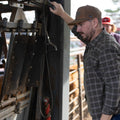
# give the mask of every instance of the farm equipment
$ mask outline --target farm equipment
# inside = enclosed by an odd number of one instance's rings
[[[49,7],[55,8],[50,3],[50,1],[46,0],[0,0],[0,30],[1,34],[0,41],[0,57],[1,61],[0,68],[0,120],[5,120],[3,119],[10,120],[67,120],[68,118],[69,102],[69,98],[68,94],[69,90],[69,45],[69,31],[63,21],[59,17],[54,15],[49,11]],[[69,12],[69,1],[66,2],[62,0],[56,0],[56,2],[60,2]],[[26,10],[31,17],[35,17],[34,21],[30,24],[25,14]],[[10,12],[10,18],[2,17],[2,15]],[[34,11],[34,16],[30,13],[33,13],[30,11]]]

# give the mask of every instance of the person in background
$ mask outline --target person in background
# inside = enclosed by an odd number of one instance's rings
[[[116,28],[115,24],[113,24],[112,19],[109,17],[104,17],[103,19],[102,17],[102,22],[103,26],[109,34],[110,34],[115,37],[116,41],[120,44],[120,34],[114,32],[118,31],[117,30],[117,26]]]
[[[88,106],[88,108],[93,120],[115,120],[117,115],[118,120],[120,120],[120,68],[120,46],[111,35],[107,33],[105,29],[103,28],[102,23],[101,11],[97,8],[93,6],[88,5],[80,7],[78,9],[76,13],[76,17],[75,20],[66,13],[61,4],[60,4],[56,2],[52,2],[50,3],[54,5],[54,9],[50,8],[50,11],[56,15],[60,16],[67,24],[74,34],[76,36],[86,44],[86,47],[84,55],[84,61],[83,59],[84,65],[84,84],[85,90]]]

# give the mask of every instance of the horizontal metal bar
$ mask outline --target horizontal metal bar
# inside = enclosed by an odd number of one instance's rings
[[[74,112],[78,107],[79,109],[79,105],[78,104],[75,108],[74,106],[74,110],[73,108],[72,111],[69,112],[69,115]]]
[[[83,107],[82,111],[84,111],[89,107],[86,105],[87,106]]]
[[[16,114],[15,111],[14,113],[16,106],[15,108],[15,104],[14,106],[5,108],[1,111],[0,112],[0,120],[2,120]],[[23,111],[23,109],[29,106],[29,104],[25,104],[24,106],[20,107],[19,113]]]
[[[81,54],[81,51],[78,51],[70,53],[70,56],[75,56]]]
[[[15,96],[14,98],[9,98],[9,99],[4,101],[0,103],[0,108],[3,107],[4,107],[10,104],[11,103],[15,102],[16,100]]]
[[[13,113],[15,109],[15,105],[11,106],[5,108],[1,110],[0,110],[0,120],[1,120],[1,118],[2,118],[7,115],[11,113],[12,111]]]
[[[73,90],[69,92],[69,95],[75,92],[78,88],[77,88],[73,89]]]
[[[32,32],[32,29],[28,29],[30,30],[27,29],[22,29],[19,31],[18,30],[13,28],[14,29],[10,29],[2,30],[1,28],[0,32],[4,32],[2,31],[7,32],[12,32],[10,31],[16,32],[21,32],[25,33]],[[34,32],[38,32],[40,30],[37,29],[35,30],[34,31]],[[29,30],[27,31],[25,30]]]
[[[72,119],[72,120],[76,120],[80,115],[78,114],[73,118]]]
[[[19,113],[20,112],[21,112],[30,105],[28,104],[23,105],[25,106],[20,107]]]
[[[26,105],[24,104],[28,104],[30,101],[29,97],[28,99],[26,99],[22,101],[18,102],[19,104],[20,102],[20,107]]]
[[[70,52],[81,51],[85,50],[85,49],[84,45],[83,47],[70,49]]]
[[[78,99],[80,98],[78,96],[76,97],[72,100],[69,102],[69,106],[71,104]]]
[[[16,96],[16,99],[20,99],[29,95],[30,95],[30,91],[23,93]]]
[[[78,81],[78,79],[75,79],[69,82],[69,84],[71,84],[75,82],[76,81]]]
[[[12,115],[13,114],[15,114],[16,105],[12,105],[14,106],[9,106],[4,108],[0,110],[0,120],[4,119]],[[24,100],[17,103],[20,103],[19,111],[17,112],[22,112],[24,108],[25,108],[29,106],[29,102],[30,102],[29,98],[28,98]]]
[[[22,94],[17,95],[16,97],[10,98],[7,100],[3,101],[0,103],[0,107],[4,107],[10,104],[11,103],[16,102],[16,100],[20,99],[29,95],[30,95],[30,91],[27,92]]]
[[[18,29],[18,23],[11,22],[7,22],[5,27],[3,27],[3,21],[0,21],[0,31],[4,31],[9,32],[12,28],[13,30]],[[27,29],[31,30],[32,32],[34,30],[33,25],[34,24],[27,23],[23,23],[23,25],[21,29],[19,30],[23,31]],[[41,23],[37,23],[37,28],[36,26],[35,30],[40,29],[41,29],[42,25]]]
[[[13,115],[15,115],[15,113],[14,112],[10,112],[10,113],[2,117],[0,117],[0,120],[4,120],[9,117]]]
[[[76,72],[77,70],[76,69],[71,71],[70,70],[69,74],[72,74]]]
[[[82,101],[82,104],[86,101],[85,97]]]
[[[18,23],[12,22],[7,22],[6,24],[6,28],[11,28],[9,29],[14,28],[18,28]],[[22,28],[25,29],[29,29],[33,28],[32,25],[34,24],[27,23],[23,23]],[[36,28],[41,28],[42,24],[38,23]],[[0,21],[0,26],[1,24],[0,28],[3,24],[3,21]]]

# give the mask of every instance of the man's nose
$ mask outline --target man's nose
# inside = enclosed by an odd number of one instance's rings
[[[77,25],[77,32],[81,32],[81,26],[79,25]]]

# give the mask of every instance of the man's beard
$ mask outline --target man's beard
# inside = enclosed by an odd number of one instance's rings
[[[85,38],[81,35],[85,33],[81,32],[80,34],[82,39],[83,40],[87,42],[90,42],[91,41],[93,36],[94,36],[95,32],[95,30],[91,30],[88,36],[87,34]]]

